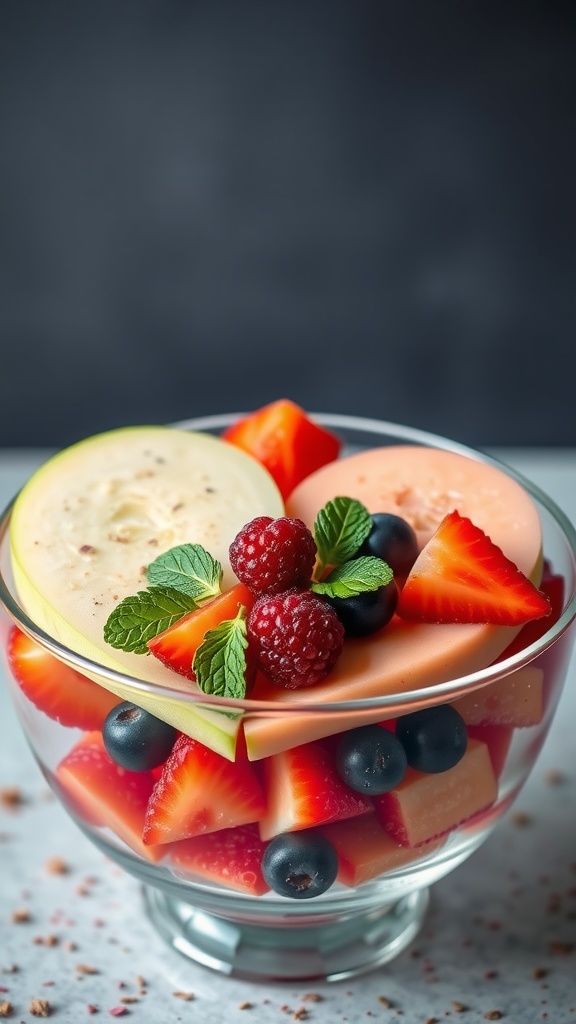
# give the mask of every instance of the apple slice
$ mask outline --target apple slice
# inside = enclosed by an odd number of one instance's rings
[[[273,479],[257,461],[239,449],[211,435],[155,426],[109,431],[72,446],[45,463],[26,484],[15,503],[10,530],[12,568],[18,595],[27,614],[44,630],[67,647],[101,665],[172,690],[176,699],[131,688],[129,684],[90,675],[125,700],[131,700],[231,759],[234,754],[239,719],[177,699],[179,693],[190,691],[194,684],[166,668],[157,659],[116,650],[103,641],[103,625],[118,602],[146,588],[145,566],[161,553],[181,543],[201,543],[223,566],[223,590],[237,583],[228,560],[228,547],[242,526],[257,515],[282,516],[283,502]]]

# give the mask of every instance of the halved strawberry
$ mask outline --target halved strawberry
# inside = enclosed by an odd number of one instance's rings
[[[55,784],[65,805],[82,820],[93,826],[107,827],[135,851],[153,861],[159,860],[168,850],[162,848],[149,850],[143,843],[141,837],[147,805],[154,786],[154,778],[151,772],[131,772],[117,765],[110,757],[105,749],[101,733],[94,731],[85,734],[58,765],[55,775]]]
[[[275,481],[283,497],[287,497],[304,478],[327,463],[337,458],[342,444],[338,437],[309,418],[303,409],[290,400],[281,399],[263,407],[238,421],[223,433],[224,439],[241,448],[253,456],[266,467]]]
[[[550,615],[546,618],[542,618],[530,621],[523,627],[514,639],[496,660],[501,661],[524,649],[541,638],[548,629],[557,621],[561,614],[564,606],[564,600],[565,582],[563,577],[553,573],[545,567],[544,573],[540,585],[540,590],[548,599],[550,606]]]
[[[469,519],[454,511],[445,516],[434,535],[422,550],[412,569],[400,594],[396,613],[403,618],[423,622],[448,623],[480,623],[510,625],[518,625],[550,614],[550,602],[485,533]]]
[[[10,631],[7,644],[7,658],[14,678],[23,693],[37,708],[62,725],[89,730],[101,728],[107,713],[120,702],[118,697],[60,661],[50,654],[39,644],[14,626]]]
[[[260,821],[260,834],[262,839],[269,839],[283,831],[294,831],[348,818],[369,812],[373,809],[370,799],[354,791],[341,781],[334,766],[332,753],[320,743],[310,742],[266,758],[263,763],[267,809]]]
[[[227,591],[195,610],[189,613],[149,641],[147,645],[151,653],[171,669],[191,679],[195,678],[192,668],[193,656],[202,642],[207,632],[226,620],[233,619],[237,616],[240,606],[244,606],[248,612],[254,603],[254,596],[243,584],[238,583]]]
[[[260,839],[257,824],[247,824],[200,835],[174,843],[171,849],[171,861],[175,868],[196,874],[208,880],[251,895],[261,896],[270,889],[262,874],[261,863],[267,844]]]
[[[161,844],[260,820],[265,811],[264,795],[255,769],[244,758],[232,762],[182,733],[177,740],[150,797],[143,830],[143,840],[146,845]]]

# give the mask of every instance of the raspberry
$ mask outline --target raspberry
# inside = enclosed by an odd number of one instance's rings
[[[231,567],[240,581],[255,595],[266,593],[273,594],[295,587],[305,587],[310,583],[316,556],[316,545],[312,534],[301,520],[282,517],[275,519],[262,515],[248,523],[238,534],[230,546],[229,552]]]
[[[262,595],[256,601],[249,615],[247,625],[249,641],[261,669],[272,682],[290,689],[313,685],[325,677],[336,662],[342,650],[344,635],[344,628],[333,609],[323,600],[310,591],[293,589],[278,595]]]

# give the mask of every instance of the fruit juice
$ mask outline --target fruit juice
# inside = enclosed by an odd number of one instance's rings
[[[11,564],[19,603],[54,646],[12,624],[7,635],[7,657],[20,716],[35,740],[43,768],[65,806],[87,832],[130,871],[185,885],[194,896],[223,892],[280,907],[319,904],[338,893],[376,891],[392,897],[424,877],[428,885],[475,848],[521,785],[553,713],[568,650],[561,645],[530,662],[521,652],[543,636],[563,613],[565,580],[544,557],[540,514],[528,492],[500,467],[458,451],[404,443],[358,452],[344,452],[337,432],[323,427],[292,403],[281,401],[229,425],[221,438],[199,431],[149,427],[112,431],[66,450],[39,470],[17,499],[10,528]],[[480,688],[469,685],[492,665]]]

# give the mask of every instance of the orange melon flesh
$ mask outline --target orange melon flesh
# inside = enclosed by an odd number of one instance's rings
[[[405,517],[417,532],[420,548],[428,541],[446,513],[455,509],[478,525],[526,575],[539,585],[542,569],[542,535],[538,511],[526,491],[500,469],[456,453],[420,447],[399,446],[369,450],[329,464],[306,479],[292,494],[287,505],[287,516],[300,518],[312,528],[319,510],[338,495],[359,499],[371,512],[391,512]],[[346,641],[342,657],[326,679],[308,690],[284,691],[260,677],[250,696],[275,702],[287,710],[293,701],[332,702],[403,693],[456,678],[488,666],[501,654],[521,628],[474,624],[425,624],[404,622],[396,616],[384,629],[368,638]],[[294,745],[386,716],[366,712],[353,721],[349,714],[327,715],[296,714],[282,718],[246,719],[244,726],[249,757],[255,760]],[[389,710],[390,717],[403,711],[400,702]]]
[[[541,668],[529,665],[483,688],[470,693],[453,702],[453,706],[462,716],[467,725],[482,725],[491,724],[504,726],[527,727],[541,723],[544,711],[543,696],[544,673]]]
[[[319,830],[333,843],[338,855],[338,869],[337,882],[352,887],[360,885],[386,872],[392,871],[428,855],[441,846],[442,840],[437,840],[424,844],[416,850],[401,845],[391,838],[379,822],[375,814],[369,814],[355,820],[352,825],[348,821],[338,822],[323,827]]]
[[[437,774],[425,774],[409,768],[403,780],[394,790],[374,798],[376,814],[381,824],[399,844],[411,847],[417,847],[447,833],[479,812],[491,806],[497,798],[498,788],[487,745],[477,739],[470,739],[466,752],[456,766],[445,772]]]

